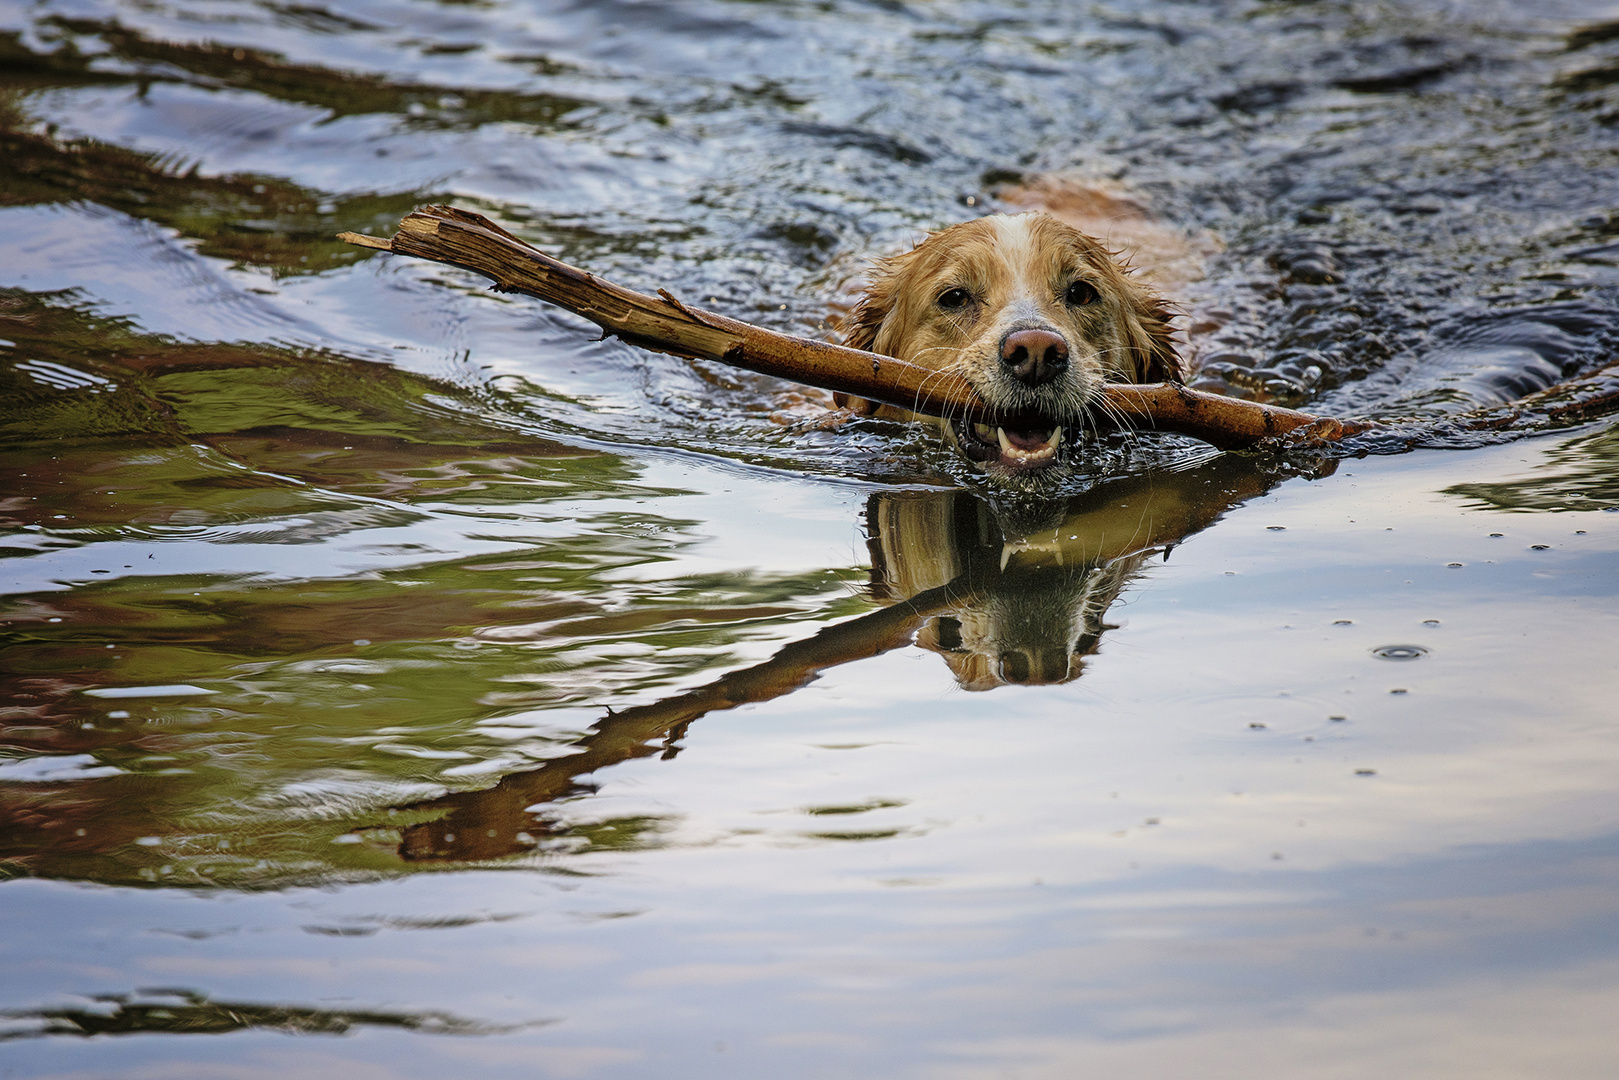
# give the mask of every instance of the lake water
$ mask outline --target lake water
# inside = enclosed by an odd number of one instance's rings
[[[1063,2],[590,2],[0,0],[0,665],[0,1076],[37,1078],[830,1077],[1605,1078],[1619,1073],[1619,652],[1619,427],[1597,407],[1495,430],[1465,420],[1619,356],[1619,8],[1611,3]],[[1006,184],[1055,173],[1124,186],[1212,253],[1182,297],[1205,386],[1393,423],[1334,456],[1218,454],[1177,438],[1109,445],[1049,504],[1002,506],[924,434],[877,421],[811,431],[784,384],[599,341],[587,323],[449,268],[350,249],[335,232],[386,234],[416,204],[452,201],[602,274],[782,329],[823,334],[868,260],[998,205]]]

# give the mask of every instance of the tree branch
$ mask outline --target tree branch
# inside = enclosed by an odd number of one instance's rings
[[[493,279],[497,291],[524,293],[561,306],[597,324],[606,333],[651,350],[722,363],[932,415],[1015,425],[1019,417],[995,412],[963,377],[889,357],[769,330],[685,305],[664,289],[655,297],[614,284],[544,254],[480,215],[446,206],[427,206],[406,215],[392,240],[345,232],[338,237],[351,244],[456,265]],[[1303,428],[1303,437],[1331,441],[1366,430],[1368,425],[1219,396],[1172,384],[1106,384],[1104,409],[1141,427],[1181,432],[1225,448],[1237,448]]]

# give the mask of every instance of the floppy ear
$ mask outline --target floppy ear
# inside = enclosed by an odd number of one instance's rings
[[[880,260],[872,266],[871,279],[858,302],[847,318],[842,328],[843,343],[849,347],[873,352],[879,332],[893,307],[897,287],[893,270],[886,260]],[[878,403],[834,391],[834,403],[859,414],[870,416],[880,407]]]
[[[1137,382],[1183,382],[1184,368],[1172,339],[1173,330],[1169,321],[1172,316],[1167,304],[1155,295],[1142,298],[1137,307],[1137,317],[1130,333]]]
[[[843,330],[844,344],[852,348],[872,351],[881,327],[893,308],[896,290],[893,270],[880,260],[873,266],[871,279],[850,315]]]

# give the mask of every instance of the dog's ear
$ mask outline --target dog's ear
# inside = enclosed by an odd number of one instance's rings
[[[1161,298],[1151,296],[1143,298],[1131,329],[1131,342],[1137,381],[1142,383],[1165,382],[1183,382],[1184,368],[1172,338],[1173,330],[1170,321],[1173,316],[1168,306]]]
[[[873,351],[880,329],[892,310],[896,291],[893,271],[880,260],[871,270],[871,279],[848,318],[843,329],[844,344],[852,348]]]
[[[882,327],[892,310],[897,289],[893,269],[886,260],[879,260],[872,268],[870,281],[842,326],[843,343],[848,347],[873,352]],[[862,415],[872,415],[879,407],[878,403],[836,391],[833,396],[837,405]]]

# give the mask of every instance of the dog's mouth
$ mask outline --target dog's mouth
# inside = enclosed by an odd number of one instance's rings
[[[971,460],[1012,472],[1026,472],[1046,468],[1058,462],[1058,452],[1064,436],[1063,424],[1054,420],[1019,420],[1015,425],[957,422],[951,424],[956,440],[963,453]]]

